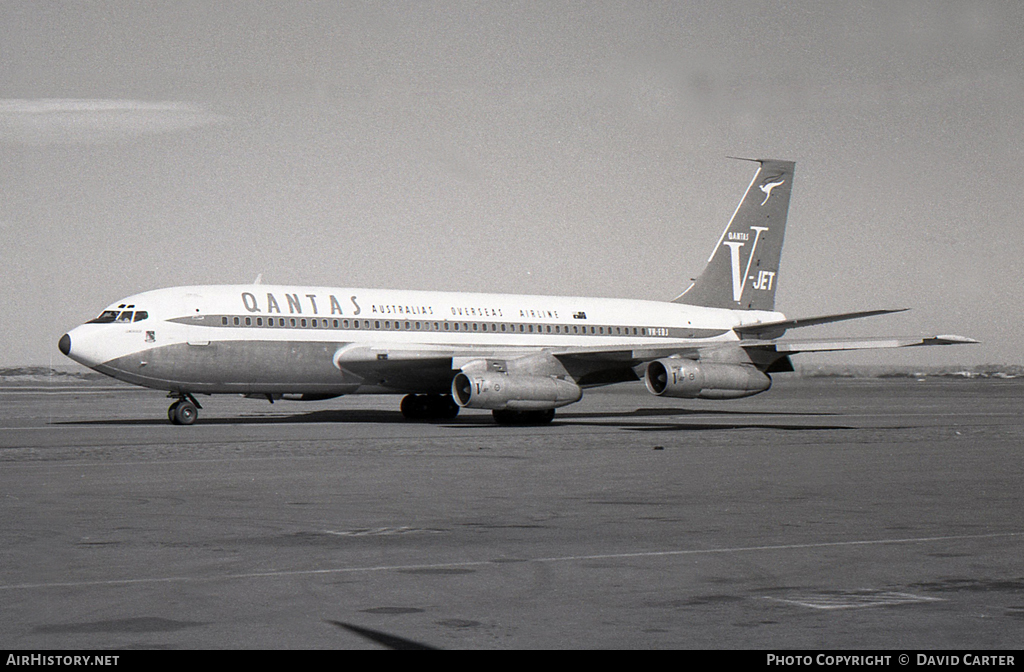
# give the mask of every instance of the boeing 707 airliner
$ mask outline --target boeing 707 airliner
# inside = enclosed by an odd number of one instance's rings
[[[498,424],[550,423],[557,408],[579,401],[585,388],[643,379],[650,394],[678,398],[733,399],[762,393],[771,387],[771,374],[793,371],[790,355],[807,352],[973,343],[972,339],[956,336],[846,340],[782,340],[788,329],[895,312],[875,310],[792,319],[774,309],[783,239],[796,163],[782,160],[757,160],[758,170],[713,250],[704,271],[684,292],[670,302],[600,298],[267,285],[189,286],[146,291],[115,302],[95,318],[59,338],[59,351],[79,363],[125,382],[170,392],[169,420],[187,426],[199,417],[197,395],[238,394],[269,399],[322,400],[349,394],[404,394],[400,409],[407,419],[451,419],[463,408],[490,409]]]

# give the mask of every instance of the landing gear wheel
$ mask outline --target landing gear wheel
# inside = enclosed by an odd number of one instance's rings
[[[438,417],[442,419],[454,419],[459,413],[461,407],[457,404],[450,394],[441,396],[438,400],[439,413]]]
[[[407,395],[401,400],[400,409],[404,418],[411,420],[416,420],[427,419],[429,408],[426,395]]]
[[[438,420],[451,419],[457,416],[460,408],[454,401],[450,395],[425,395],[408,395],[403,398],[400,407],[403,417],[410,420]]]
[[[189,425],[194,424],[198,417],[198,410],[195,404],[188,400],[181,400],[172,404],[168,411],[168,416],[172,423],[178,425]]]
[[[496,423],[503,425],[538,425],[549,424],[553,420],[555,413],[555,409],[545,409],[547,410],[527,411],[493,410],[492,414]]]

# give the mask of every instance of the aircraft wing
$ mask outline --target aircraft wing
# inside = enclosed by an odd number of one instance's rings
[[[979,343],[974,339],[957,335],[940,335],[927,337],[894,337],[785,340],[773,339],[756,340],[746,339],[739,342],[718,342],[697,346],[691,342],[647,348],[609,348],[604,346],[578,347],[551,350],[551,354],[560,360],[571,359],[611,362],[642,362],[671,356],[698,359],[707,351],[739,347],[745,350],[760,350],[787,354],[868,349],[877,349],[940,345],[955,345]]]
[[[749,362],[761,370],[770,373],[794,370],[788,356],[800,353],[942,345],[954,345],[976,343],[974,339],[953,335],[927,337],[799,340],[761,340],[745,339],[741,341],[720,342],[697,345],[683,342],[638,349],[598,347],[575,347],[549,351],[581,385],[602,384],[642,378],[644,364],[661,358],[675,357],[701,361],[742,364]]]
[[[550,353],[561,361],[572,360],[595,362],[624,363],[632,364],[675,355],[688,358],[697,359],[701,351],[711,347],[721,347],[722,344],[707,346],[696,346],[689,342],[673,345],[666,345],[655,347],[633,348],[611,348],[606,346],[574,347],[551,349]],[[729,342],[728,345],[735,346],[737,342]]]
[[[739,346],[747,350],[758,350],[788,355],[809,352],[822,352],[852,350],[893,348],[940,345],[956,345],[978,343],[976,340],[958,335],[941,335],[932,337],[880,338],[855,339],[787,340],[742,341]]]

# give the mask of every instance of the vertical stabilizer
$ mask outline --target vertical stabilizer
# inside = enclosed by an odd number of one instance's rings
[[[684,304],[732,309],[773,310],[779,277],[779,265],[795,166],[795,162],[776,160],[757,160],[760,166],[736,210],[714,249],[704,270],[691,286],[672,302]]]

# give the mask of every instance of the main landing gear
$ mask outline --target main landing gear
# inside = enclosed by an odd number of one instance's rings
[[[547,410],[524,411],[502,410],[493,410],[492,414],[496,423],[502,425],[541,425],[551,423],[555,415],[555,409],[545,409]]]
[[[403,397],[400,407],[401,413],[407,420],[447,420],[455,418],[459,412],[460,408],[450,395],[411,394]]]
[[[178,400],[171,404],[168,410],[168,418],[172,424],[181,425],[191,425],[198,419],[198,410],[202,408],[192,395],[188,393],[183,393],[178,395]],[[172,394],[168,396],[176,396]]]

